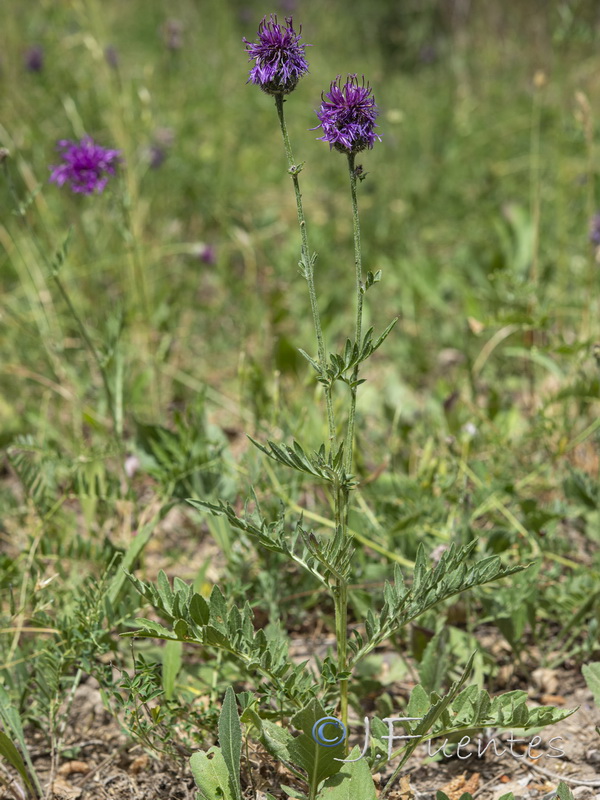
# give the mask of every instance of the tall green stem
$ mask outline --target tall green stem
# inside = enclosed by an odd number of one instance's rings
[[[348,163],[353,213],[353,228],[357,302],[356,309],[355,342],[360,348],[362,329],[363,300],[362,283],[362,264],[360,230],[356,189],[357,176],[355,166],[355,153],[348,153]],[[350,407],[344,451],[344,465],[346,474],[349,475],[352,471],[357,385],[359,370],[358,363],[353,371],[351,380],[352,384],[350,391]]]
[[[343,540],[346,541],[348,536],[349,488],[347,480],[352,471],[357,385],[359,370],[358,363],[352,373],[350,391],[350,405],[344,449],[344,483],[337,488],[335,502],[336,524],[340,526]],[[355,153],[348,153],[348,164],[352,204],[355,272],[356,278],[356,308],[355,339],[356,345],[360,347],[362,332],[363,298],[362,263],[359,216],[356,189],[357,175],[355,167]],[[337,578],[334,592],[338,665],[338,672],[344,674],[347,670],[347,596],[348,584],[346,578]],[[343,723],[347,726],[348,706],[348,679],[342,678],[339,683],[340,693],[340,711]]]
[[[317,301],[314,279],[314,258],[310,252],[298,176],[302,166],[295,163],[285,120],[283,107],[284,99],[282,94],[276,94],[275,98],[277,111],[281,128],[288,165],[288,169],[293,181],[295,193],[298,219],[301,235],[301,267],[308,285],[311,308],[317,342],[319,366],[324,374],[326,364],[325,347]],[[336,433],[331,386],[326,386],[325,393],[329,433],[329,440],[330,448],[334,449]]]
[[[335,618],[335,625],[337,656],[337,665],[338,673],[345,673],[348,667],[347,654],[348,583],[345,577],[341,576],[336,579],[333,591]],[[343,541],[347,541],[348,533],[348,497],[349,491],[347,485],[342,485],[338,483],[335,487],[334,505],[335,513],[336,532],[341,530]],[[348,719],[348,681],[346,677],[339,680],[340,704],[340,711],[342,723],[347,727]]]
[[[58,275],[57,271],[53,270],[51,274],[56,284],[59,291],[66,303],[70,312],[78,327],[81,335],[96,363],[100,372],[105,392],[108,408],[113,424],[114,433],[121,441],[122,431],[122,424],[120,424],[116,414],[116,407],[105,367],[96,348],[91,340],[81,319],[73,304],[69,295]]]

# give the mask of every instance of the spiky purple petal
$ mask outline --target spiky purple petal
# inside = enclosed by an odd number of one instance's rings
[[[268,22],[265,16],[259,26],[257,42],[250,42],[244,38],[250,61],[255,61],[254,67],[250,70],[248,82],[254,83],[268,94],[288,94],[295,88],[300,78],[308,72],[308,64],[304,56],[306,44],[300,44],[301,33],[294,30],[291,17],[286,18],[286,28],[277,23],[277,15],[271,15]]]
[[[57,145],[57,150],[61,151],[62,164],[50,167],[52,173],[49,180],[60,186],[68,183],[73,192],[89,195],[94,192],[101,193],[104,189],[110,176],[115,175],[115,165],[119,162],[120,151],[104,148],[96,144],[91,137],[85,137],[79,143],[69,140],[60,140]]]
[[[356,153],[367,148],[371,149],[375,141],[380,141],[381,137],[374,132],[378,112],[369,83],[365,84],[364,79],[359,83],[357,75],[349,75],[343,86],[339,75],[331,84],[329,92],[323,95],[320,109],[316,113],[324,134],[319,140],[328,142],[330,147],[346,153]]]

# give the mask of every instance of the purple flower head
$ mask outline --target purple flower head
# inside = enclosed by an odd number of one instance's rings
[[[57,148],[61,153],[63,163],[57,166],[51,166],[52,173],[49,181],[61,186],[68,182],[72,191],[76,193],[91,194],[95,191],[100,194],[104,189],[110,176],[115,174],[115,162],[119,161],[120,151],[104,148],[96,144],[91,137],[86,137],[78,143],[68,140],[62,140],[58,142]]]
[[[316,113],[319,120],[324,133],[319,139],[329,143],[331,147],[345,153],[356,153],[367,148],[371,149],[376,140],[381,140],[380,136],[374,132],[375,122],[378,112],[369,84],[365,84],[364,77],[360,85],[357,75],[349,75],[345,84],[341,85],[341,76],[331,83],[330,91],[322,97],[321,107]]]
[[[28,48],[25,54],[24,59],[26,69],[31,72],[39,72],[43,69],[44,57],[44,53],[43,48],[39,45],[35,45]]]
[[[600,246],[600,213],[597,213],[592,219],[590,224],[590,228],[589,235],[590,242],[597,246]]]
[[[308,72],[308,64],[303,55],[307,44],[300,44],[301,28],[299,34],[294,30],[291,17],[286,18],[286,27],[284,28],[278,23],[276,14],[271,16],[268,22],[265,16],[259,26],[258,35],[259,41],[251,43],[244,38],[250,61],[255,60],[255,66],[250,70],[248,82],[256,84],[268,94],[281,95],[290,93],[296,86],[300,78]]]

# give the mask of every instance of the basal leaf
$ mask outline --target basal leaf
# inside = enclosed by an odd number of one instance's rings
[[[262,720],[262,732],[261,741],[270,754],[280,761],[292,763],[292,757],[289,751],[289,746],[295,739],[288,730],[268,720]]]
[[[360,749],[357,745],[349,755],[348,759],[359,759],[342,765],[342,769],[335,775],[327,779],[322,789],[317,796],[317,800],[376,800],[377,795],[369,766],[365,759],[360,758]]]
[[[232,687],[228,687],[225,696],[218,722],[219,743],[231,780],[236,800],[241,800],[240,765],[241,765],[242,731],[234,692]]]
[[[237,800],[232,790],[229,772],[221,750],[216,747],[211,747],[207,752],[201,751],[193,754],[190,759],[190,765],[193,776],[201,794],[202,800]]]
[[[307,774],[310,789],[313,795],[321,781],[337,773],[342,765],[340,761],[335,760],[345,758],[345,751],[344,740],[334,746],[319,744],[313,736],[313,729],[316,723],[329,716],[317,700],[313,699],[309,704],[292,718],[292,724],[303,732],[289,743],[288,748],[291,760],[294,765],[302,768]],[[318,730],[315,736],[319,737]],[[332,738],[326,735],[327,739]]]
[[[9,737],[4,732],[0,730],[0,756],[4,758],[19,774],[30,791],[34,794],[34,790],[29,778],[25,764],[19,752]]]

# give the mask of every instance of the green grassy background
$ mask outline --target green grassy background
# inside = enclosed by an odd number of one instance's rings
[[[294,349],[312,347],[306,293],[296,269],[298,238],[272,101],[246,83],[247,67],[241,36],[252,38],[264,9],[226,3],[174,4],[166,15],[163,5],[81,3],[16,5],[4,31],[2,140],[12,153],[11,167],[20,196],[41,186],[30,213],[48,253],[57,250],[69,225],[75,225],[67,278],[87,320],[100,334],[116,303],[135,316],[126,338],[135,346],[128,354],[127,406],[154,416],[186,388],[171,381],[162,366],[175,364],[196,380],[217,383],[237,375],[240,351],[255,371],[307,374]],[[434,3],[408,5],[402,13],[386,2],[352,7],[306,3],[295,12],[310,48],[311,71],[287,104],[297,160],[304,160],[303,188],[313,247],[319,252],[318,287],[331,346],[347,335],[351,272],[350,221],[344,162],[311,132],[321,92],[338,73],[355,72],[368,76],[381,109],[382,144],[363,156],[368,178],[360,189],[365,266],[384,270],[384,285],[367,306],[369,321],[380,327],[397,312],[402,322],[381,358],[392,362],[400,384],[413,388],[441,381],[439,392],[450,389],[436,364],[440,349],[456,348],[474,360],[485,339],[471,335],[465,322],[470,315],[491,328],[506,320],[545,326],[554,345],[579,341],[581,314],[593,291],[587,230],[594,207],[594,160],[577,117],[576,91],[586,94],[593,116],[598,90],[595,30],[580,10],[564,20],[569,3],[525,4],[502,13],[476,6],[463,22],[457,8],[442,13]],[[35,265],[36,254],[14,252],[25,234],[7,215],[3,221],[3,282],[7,311],[3,320],[7,361],[37,368],[49,345],[60,349],[69,338],[61,304],[54,298],[38,301],[44,278]],[[47,185],[48,165],[56,162],[53,145],[60,138],[78,138],[85,132],[123,152],[132,228],[144,283],[128,261],[115,195],[82,199]],[[24,393],[38,401],[47,389],[3,375],[3,429],[23,430]],[[507,381],[524,370],[522,361],[504,358],[500,350],[486,371]],[[149,150],[167,127],[174,138],[161,169],[149,169]],[[23,52],[35,42],[44,46],[44,69],[39,74],[24,71]],[[171,52],[164,44],[166,23],[175,17],[183,27],[181,50]],[[215,266],[199,263],[192,253],[202,242],[214,245],[218,260]],[[139,310],[150,338],[141,348],[135,344]],[[528,285],[533,249],[537,248],[538,286]],[[111,69],[102,54],[108,45],[118,53],[118,70]],[[536,93],[532,83],[537,69],[545,72],[546,85]],[[81,353],[67,341],[67,358],[76,365]],[[148,392],[152,360],[160,387]],[[3,182],[2,204],[8,212],[12,203]],[[53,397],[52,412],[66,411],[59,398]],[[73,376],[78,396],[93,388],[78,384]],[[539,192],[539,226],[534,205]]]
[[[2,485],[3,597],[15,581],[35,610],[35,581],[58,569],[66,610],[79,557],[91,574],[106,562],[82,546],[107,539],[124,550],[152,504],[164,509],[188,496],[219,493],[240,503],[252,480],[274,509],[279,495],[321,515],[329,498],[273,470],[244,445],[243,432],[319,446],[325,435],[320,393],[297,349],[315,350],[306,285],[298,273],[299,237],[273,100],[250,84],[242,36],[253,40],[262,15],[288,9],[230,2],[38,2],[4,0],[0,74],[0,145],[11,151],[0,182],[0,337],[0,442],[8,451]],[[548,660],[593,655],[598,627],[598,415],[598,267],[587,233],[597,206],[597,110],[600,99],[599,25],[593,2],[463,3],[308,0],[295,4],[294,17],[310,47],[310,72],[285,104],[296,160],[307,162],[301,176],[311,247],[318,252],[316,282],[329,350],[341,347],[353,324],[353,268],[350,203],[345,159],[316,138],[314,109],[336,74],[357,73],[369,78],[379,107],[382,142],[360,157],[367,175],[359,196],[365,269],[383,269],[383,281],[367,294],[366,317],[379,333],[396,314],[400,322],[367,368],[359,397],[357,472],[363,483],[350,524],[378,548],[358,553],[353,608],[358,618],[369,605],[368,580],[380,581],[394,557],[410,564],[420,540],[433,547],[481,535],[480,550],[518,559],[546,556],[544,581],[525,580],[514,590],[482,592],[468,630],[484,617],[498,626],[520,658],[524,630]],[[188,509],[181,531],[164,545],[174,573],[204,581],[206,567],[181,557],[189,543],[209,532],[227,558],[216,563],[264,615],[289,614],[297,624],[313,602],[306,578],[290,576],[289,592],[304,596],[302,610],[278,604],[277,561],[211,520],[210,528]],[[88,135],[123,154],[124,167],[102,196],[84,197],[47,183],[57,140]],[[105,363],[119,407],[122,435],[115,436],[98,368],[50,275],[49,265],[73,228],[61,278]],[[44,47],[43,70],[31,73],[23,63],[28,46]],[[181,48],[169,49],[165,39],[170,19],[181,25]],[[123,475],[123,458],[134,452],[142,464],[131,482]],[[578,612],[574,638],[547,639]],[[151,148],[167,140],[161,167],[151,168]],[[12,187],[26,209],[27,226],[15,213]],[[215,264],[198,257],[207,244],[215,249]],[[14,641],[6,647],[4,665],[16,656]],[[104,56],[110,45],[118,56],[116,68]]]

